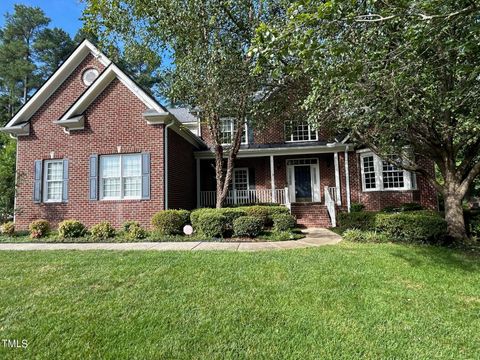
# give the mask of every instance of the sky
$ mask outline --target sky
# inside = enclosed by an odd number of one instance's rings
[[[13,13],[14,4],[21,4],[40,7],[51,20],[50,27],[59,27],[66,31],[73,37],[79,28],[83,25],[80,19],[84,5],[78,0],[0,0],[0,26],[3,26],[5,22],[5,18],[4,16],[6,12]]]

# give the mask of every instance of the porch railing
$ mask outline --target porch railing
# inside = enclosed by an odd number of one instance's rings
[[[232,190],[228,191],[225,201],[225,205],[241,205],[265,203],[276,203],[289,206],[288,189],[284,189],[276,189],[272,191],[271,189],[245,190]],[[216,205],[216,191],[200,191],[200,207],[211,207]]]
[[[334,198],[332,195],[333,191],[332,193],[331,189],[335,189],[334,195],[335,194],[336,194],[336,189],[334,188],[325,187],[324,189],[325,193],[325,205],[327,209],[331,222],[332,227],[336,227],[336,213],[335,202],[336,196]]]
[[[328,188],[328,192],[330,193],[330,197],[338,204],[339,204],[339,194],[336,187],[329,187],[325,187],[326,190]]]

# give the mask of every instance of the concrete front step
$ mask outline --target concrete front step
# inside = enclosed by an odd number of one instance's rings
[[[302,227],[320,227],[327,228],[331,226],[330,220],[326,206],[320,203],[292,203],[291,208],[292,214],[296,216],[298,225]]]

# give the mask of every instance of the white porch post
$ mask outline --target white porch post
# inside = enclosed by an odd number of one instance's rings
[[[200,159],[196,159],[196,179],[197,197],[197,208],[200,208],[202,204],[201,203],[201,198],[200,179]]]
[[[335,177],[336,197],[336,199],[334,199],[339,206],[341,205],[340,180],[339,158],[338,152],[334,152],[334,161]]]
[[[347,148],[345,150],[345,173],[346,191],[346,195],[347,207],[349,213],[351,209],[351,203],[350,184],[349,174],[348,157],[348,145]]]
[[[276,197],[275,184],[274,165],[274,156],[272,155],[270,155],[270,167],[271,183],[272,201],[274,203],[276,203]]]

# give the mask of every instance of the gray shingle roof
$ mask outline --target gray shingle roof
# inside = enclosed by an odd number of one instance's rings
[[[196,122],[198,121],[198,119],[195,115],[191,114],[189,109],[187,108],[168,108],[167,110],[177,118],[181,123],[185,123]]]

